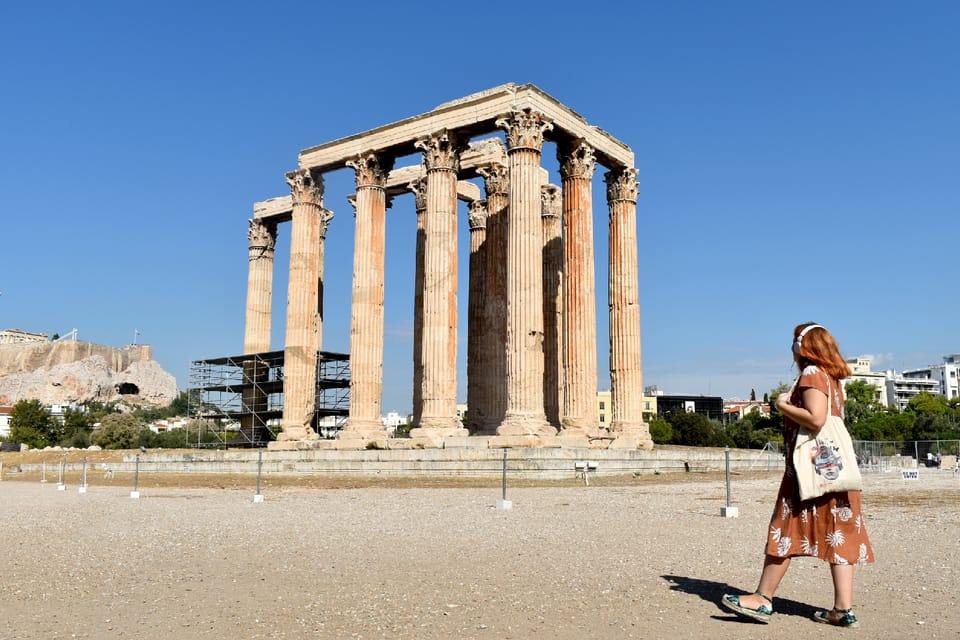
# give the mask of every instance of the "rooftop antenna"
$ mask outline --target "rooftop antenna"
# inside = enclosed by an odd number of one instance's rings
[[[133,344],[136,345],[137,343],[138,337],[140,333],[138,329],[135,329],[134,332],[134,339]]]

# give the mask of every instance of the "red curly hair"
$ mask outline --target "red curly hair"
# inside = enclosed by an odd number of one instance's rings
[[[842,379],[850,376],[852,372],[842,356],[835,340],[828,330],[815,323],[803,323],[795,327],[793,348],[795,361],[801,371],[810,364],[814,365],[836,380]]]

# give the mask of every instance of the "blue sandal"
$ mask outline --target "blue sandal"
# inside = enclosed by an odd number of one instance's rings
[[[771,604],[769,605],[763,604],[755,609],[744,606],[740,603],[740,596],[727,594],[722,597],[721,602],[723,606],[739,615],[764,623],[768,623],[773,614],[772,601],[769,597],[758,591],[753,594],[759,596]]]
[[[835,608],[828,611],[816,611],[813,617],[818,622],[846,628],[854,628],[858,626],[858,621],[851,609],[839,609]],[[833,612],[841,616],[836,619],[832,619],[828,616]]]

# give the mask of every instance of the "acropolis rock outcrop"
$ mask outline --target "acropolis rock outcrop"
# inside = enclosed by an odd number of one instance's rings
[[[0,344],[0,404],[11,405],[22,399],[36,399],[47,405],[94,401],[108,402],[122,399],[130,404],[163,406],[169,404],[177,395],[176,379],[152,359],[152,348],[148,345],[130,345],[118,348],[82,341],[68,340],[19,344]]]

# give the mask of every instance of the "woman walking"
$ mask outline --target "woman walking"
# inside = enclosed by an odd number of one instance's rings
[[[853,612],[854,565],[875,562],[862,515],[859,491],[834,492],[805,501],[801,500],[792,455],[801,426],[815,434],[825,424],[828,414],[843,417],[843,391],[840,380],[852,374],[831,334],[821,324],[805,323],[794,328],[793,355],[800,374],[791,393],[781,394],[775,405],[784,416],[785,469],[768,532],[763,567],[756,592],[745,595],[724,595],[720,604],[740,615],[767,623],[773,614],[773,598],[790,564],[792,556],[810,556],[820,558],[830,564],[834,595],[832,609],[815,611],[814,620],[841,627],[856,627],[857,620]]]

